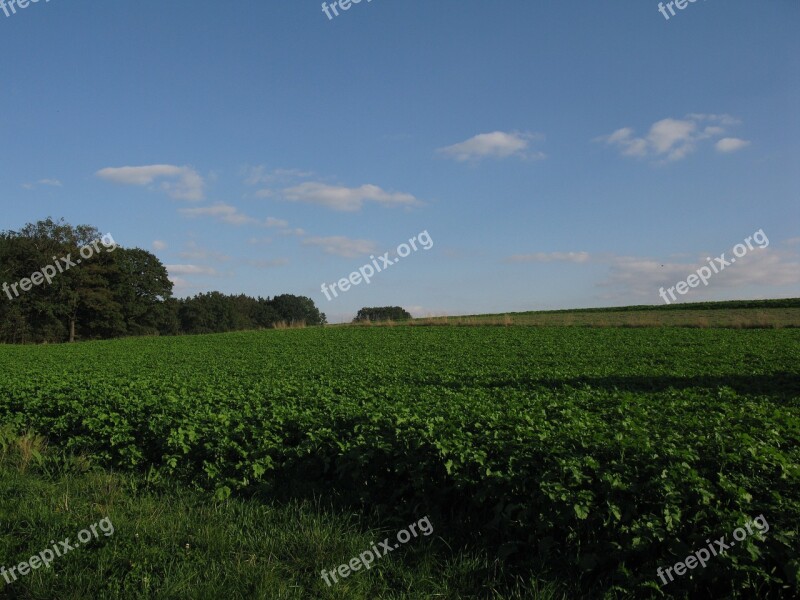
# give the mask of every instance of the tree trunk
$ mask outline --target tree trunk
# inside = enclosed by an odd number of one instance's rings
[[[69,342],[72,343],[75,341],[75,319],[74,317],[70,317],[70,327]]]

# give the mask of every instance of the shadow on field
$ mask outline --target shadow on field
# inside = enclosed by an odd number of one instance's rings
[[[730,388],[739,394],[759,396],[770,396],[787,400],[800,397],[800,376],[794,373],[779,372],[770,374],[750,375],[704,375],[684,377],[676,376],[608,376],[604,377],[586,376],[571,378],[529,378],[523,377],[470,384],[469,380],[455,384],[451,382],[442,384],[446,387],[463,388],[475,387],[494,388],[507,387],[529,389],[544,388],[553,389],[589,387],[593,389],[613,391],[646,392],[661,392],[671,390]]]

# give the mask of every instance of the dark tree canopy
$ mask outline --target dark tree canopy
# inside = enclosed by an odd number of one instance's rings
[[[393,321],[410,320],[413,316],[401,307],[396,306],[390,307],[367,307],[360,309],[353,322],[362,322],[369,321],[371,322],[393,320]]]
[[[178,300],[178,318],[181,333],[216,333],[228,331],[268,328],[283,325],[326,325],[326,316],[319,312],[311,299],[301,296],[283,295],[270,299],[254,298],[243,295],[227,296],[218,292],[211,292],[186,299]]]
[[[19,232],[9,231],[0,232],[0,282],[3,286],[3,292],[0,296],[0,316],[2,323],[0,330],[0,341],[19,342],[40,342],[73,340],[77,337],[92,338],[114,337],[126,333],[122,308],[116,298],[120,291],[119,267],[114,253],[118,249],[111,238],[104,237],[96,228],[86,225],[73,227],[62,220],[58,221],[49,218],[22,228]],[[81,249],[88,249],[90,258],[81,257]]]
[[[164,266],[156,256],[142,249],[119,247],[110,236],[104,236],[96,228],[85,225],[74,227],[62,220],[58,221],[49,218],[13,231],[0,231],[0,343],[35,343],[114,338],[124,336],[210,333],[275,327],[282,325],[324,325],[327,319],[310,298],[285,294],[265,299],[211,292],[184,299],[173,299],[173,285]],[[77,259],[91,244],[93,255],[77,264]],[[76,264],[66,269],[66,258]]]

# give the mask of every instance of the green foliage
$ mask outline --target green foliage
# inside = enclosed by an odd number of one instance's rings
[[[51,546],[50,540],[75,539],[77,531],[108,517],[115,531],[54,560],[48,569],[41,568],[8,583],[0,576],[0,598],[32,598],[68,600],[149,600],[157,598],[280,598],[286,600],[371,600],[375,598],[460,600],[477,597],[482,589],[503,589],[490,597],[511,600],[555,600],[554,586],[527,582],[519,592],[505,582],[486,553],[452,554],[436,537],[418,538],[399,551],[330,588],[319,575],[323,568],[331,570],[395,531],[373,527],[349,513],[343,514],[319,503],[303,502],[268,504],[256,499],[210,500],[206,494],[150,476],[113,473],[95,468],[87,460],[51,451],[40,454],[31,446],[29,436],[17,437],[0,428],[0,545],[0,565],[9,568]],[[19,449],[30,447],[26,470]]]
[[[662,589],[655,569],[672,564],[762,513],[771,526],[764,540],[752,538],[662,590],[675,596],[742,597],[788,596],[798,593],[798,523],[800,519],[800,330],[581,329],[577,328],[393,328],[316,329],[94,343],[78,347],[0,347],[0,422],[46,434],[53,445],[89,455],[117,469],[154,470],[162,476],[196,483],[225,498],[230,490],[286,495],[338,491],[350,504],[368,506],[388,514],[429,514],[438,534],[457,541],[460,534],[495,551],[502,560],[558,575],[594,597],[618,594],[650,597]]]
[[[99,244],[103,234],[94,227],[83,225],[74,227],[62,221],[46,220],[24,226],[19,232],[7,231],[0,233],[0,283],[14,284],[49,266],[55,274],[55,264],[62,265],[60,259],[70,257],[71,261],[82,261],[80,265],[59,272],[49,283],[44,283],[16,296],[11,292],[0,294],[0,319],[5,322],[0,331],[0,341],[16,343],[42,343],[81,339],[96,339],[155,333],[167,322],[164,301],[171,296],[172,286],[165,269],[154,255],[139,249],[126,250],[111,245]],[[80,247],[96,243],[91,260],[79,259]]]
[[[156,335],[160,332],[171,333],[174,329],[171,312],[172,304],[168,302],[172,296],[173,284],[169,278],[167,270],[153,253],[137,248],[132,249],[118,248],[114,254],[119,273],[118,285],[114,287],[117,301],[120,305],[125,321],[125,330],[128,335]]]
[[[142,249],[110,248],[102,247],[88,260],[57,275],[49,284],[36,286],[16,297],[12,291],[0,294],[0,343],[37,343],[105,339],[127,336],[214,333],[265,328],[283,324],[325,325],[326,319],[310,298],[285,294],[272,299],[252,298],[244,295],[232,296],[212,292],[181,300],[172,299],[173,286],[166,269],[155,255]],[[24,226],[20,231],[0,231],[0,283],[14,284],[61,258],[77,259],[81,247],[101,239],[101,234],[96,228],[85,225],[74,227],[63,221],[49,219]]]
[[[310,298],[291,295],[281,295],[271,299],[253,298],[244,295],[228,296],[216,291],[177,301],[177,307],[180,333],[189,334],[219,333],[275,327],[280,324],[295,325],[325,325],[326,316],[318,310]]]
[[[364,321],[376,322],[392,320],[395,321],[410,320],[413,316],[400,306],[389,306],[387,307],[366,307],[359,310],[353,322],[366,322]]]
[[[285,322],[292,323],[303,323],[307,325],[322,325],[326,323],[326,317],[316,307],[314,302],[310,298],[303,296],[297,296],[289,294],[283,294],[273,298],[270,303]]]

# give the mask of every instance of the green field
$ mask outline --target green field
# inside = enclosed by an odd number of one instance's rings
[[[413,320],[410,325],[506,325],[608,327],[630,327],[751,328],[800,328],[800,298],[788,299],[714,302],[631,306],[604,308],[548,310],[445,317],[433,317]]]
[[[217,507],[215,516],[185,509],[205,532],[219,512],[241,522],[227,526],[256,546],[258,510],[278,511],[269,535],[282,541],[293,520],[317,519],[319,531],[341,531],[345,548],[319,543],[315,561],[276,551],[268,565],[219,550],[207,556],[202,573],[241,572],[241,586],[230,582],[229,597],[389,598],[674,596],[790,597],[798,592],[800,500],[800,332],[796,329],[509,327],[394,327],[317,328],[174,338],[147,338],[64,346],[0,347],[0,423],[15,431],[42,433],[64,462],[84,460],[131,478],[117,502],[94,502],[93,517],[72,518],[58,530],[68,533],[104,516],[97,510],[119,511],[117,533],[96,548],[86,547],[82,558],[64,557],[47,572],[54,575],[94,552],[104,554],[94,596],[124,581],[144,597],[178,597],[169,566],[151,564],[150,587],[143,585],[144,571],[133,569],[137,502],[150,502],[164,481],[179,488],[148,526],[151,546],[159,546],[160,519],[180,510],[180,494]],[[437,533],[328,589],[318,573],[347,561],[373,531],[393,532],[426,515]],[[771,528],[664,587],[655,573],[762,514]],[[4,501],[0,522],[0,563],[10,565],[42,547],[29,522],[24,509]],[[44,502],[59,504],[57,490],[72,473],[40,466],[29,472],[4,464],[4,490],[42,485]],[[38,572],[0,591],[21,598],[50,598]],[[280,595],[266,582],[291,581]],[[460,576],[472,564],[481,578]],[[313,536],[300,541],[314,547]]]

